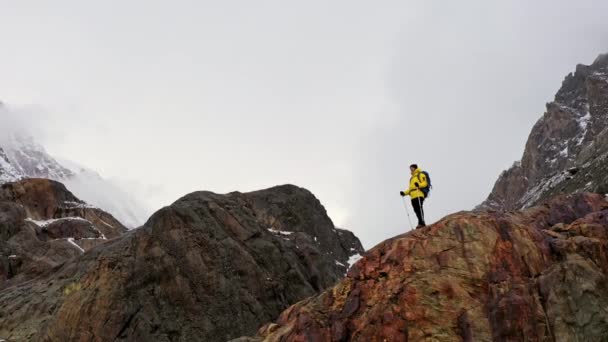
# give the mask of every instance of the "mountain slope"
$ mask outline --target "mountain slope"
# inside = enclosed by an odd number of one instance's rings
[[[32,137],[20,136],[12,136],[5,144],[5,149],[7,158],[11,163],[21,178],[25,177],[34,178],[43,178],[56,180],[60,181],[74,176],[74,172],[63,166],[45,151],[44,147],[35,142]]]
[[[608,174],[602,170],[608,170],[608,55],[600,55],[591,66],[577,65],[575,73],[567,76],[553,101],[547,105],[547,111],[534,126],[528,139],[522,159],[500,175],[491,193],[479,208],[484,209],[512,210],[531,206],[548,197],[563,192],[587,191],[604,193],[608,192]]]
[[[6,153],[2,147],[0,147],[0,184],[8,182],[16,181],[23,177],[23,174],[17,171],[17,169],[13,166]]]
[[[608,296],[608,202],[603,195],[585,193],[554,198],[546,204],[516,213],[488,212],[465,212],[452,215],[431,226],[389,239],[372,249],[348,272],[348,276],[334,287],[318,295],[300,302],[283,312],[276,322],[262,327],[257,338],[244,338],[240,341],[491,341],[577,341],[598,340],[608,335]]]
[[[0,337],[13,341],[29,340],[58,341],[169,341],[180,340],[223,341],[245,334],[252,334],[261,324],[274,318],[287,306],[331,286],[344,276],[349,258],[363,251],[360,243],[352,234],[336,229],[318,200],[307,190],[287,185],[251,193],[232,193],[224,196],[204,191],[190,194],[154,214],[143,227],[131,231],[66,263],[51,274],[0,291]]]
[[[134,228],[142,224],[147,217],[139,204],[124,190],[110,181],[103,178],[97,173],[70,162],[60,162],[48,153],[43,146],[36,142],[34,138],[25,134],[9,134],[0,141],[0,184],[27,178],[44,178],[54,180],[65,184],[80,198],[94,205],[110,212],[130,228]]]

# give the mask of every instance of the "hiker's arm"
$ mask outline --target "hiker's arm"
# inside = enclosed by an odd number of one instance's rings
[[[405,196],[409,196],[410,192],[414,190],[411,186],[412,185],[410,185],[407,190],[404,191],[405,195]]]
[[[408,188],[405,192],[404,190],[404,192],[407,197],[412,191],[416,190],[415,186],[414,186],[411,181]]]

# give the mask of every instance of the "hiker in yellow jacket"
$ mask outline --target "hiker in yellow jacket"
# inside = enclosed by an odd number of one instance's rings
[[[412,205],[418,219],[418,226],[415,228],[420,228],[425,226],[424,213],[423,205],[425,197],[425,192],[422,190],[428,188],[428,184],[426,175],[420,169],[417,164],[410,165],[411,175],[409,186],[407,190],[399,192],[401,196],[410,196]]]

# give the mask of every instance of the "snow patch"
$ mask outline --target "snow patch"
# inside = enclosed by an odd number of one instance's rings
[[[579,126],[584,130],[586,131],[588,125],[591,118],[591,115],[589,111],[587,111],[585,115],[578,119]]]
[[[269,228],[268,231],[275,234],[288,236],[289,235],[293,234],[294,232],[287,231],[283,231],[272,229],[274,228]]]
[[[355,254],[351,256],[350,257],[348,261],[348,269],[349,269],[357,262],[361,259],[362,259],[362,256],[359,254]]]
[[[597,71],[593,73],[592,76],[599,78],[601,80],[608,82],[608,76],[605,72],[601,71]]]
[[[110,228],[116,228],[103,220],[100,219],[100,220],[102,223]]]
[[[74,239],[75,238],[67,238],[67,242],[73,245],[74,246],[83,253],[86,251],[77,244],[76,243]]]
[[[345,267],[347,266],[337,260],[335,260],[335,264],[343,267]]]
[[[46,227],[56,222],[65,221],[79,221],[88,223],[92,225],[93,224],[89,221],[80,217],[66,217],[64,218],[55,219],[43,220],[35,220],[30,218],[26,218],[25,221],[30,222],[31,222],[42,228]]]
[[[553,176],[547,180],[540,183],[536,186],[527,191],[522,198],[520,202],[523,208],[528,208],[540,199],[542,195],[562,182],[571,176],[567,176],[567,172],[562,172]]]
[[[581,128],[581,132],[578,137],[577,140],[577,145],[581,145],[583,142],[587,134],[587,130],[591,117],[591,115],[588,109],[588,104],[586,114],[581,117],[577,120],[580,128]]]
[[[97,207],[84,202],[64,201],[63,204],[68,206],[63,207],[66,209],[100,209]]]
[[[10,259],[17,258],[17,255],[11,255],[7,257]]]

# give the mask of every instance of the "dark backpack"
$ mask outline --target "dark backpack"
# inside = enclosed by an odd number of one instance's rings
[[[427,186],[423,188],[420,188],[420,189],[423,193],[425,198],[429,197],[430,191],[432,187],[431,183],[431,179],[429,173],[426,171],[424,171],[420,172],[425,175],[427,180]],[[418,175],[419,182],[420,181],[421,183],[421,181]]]

